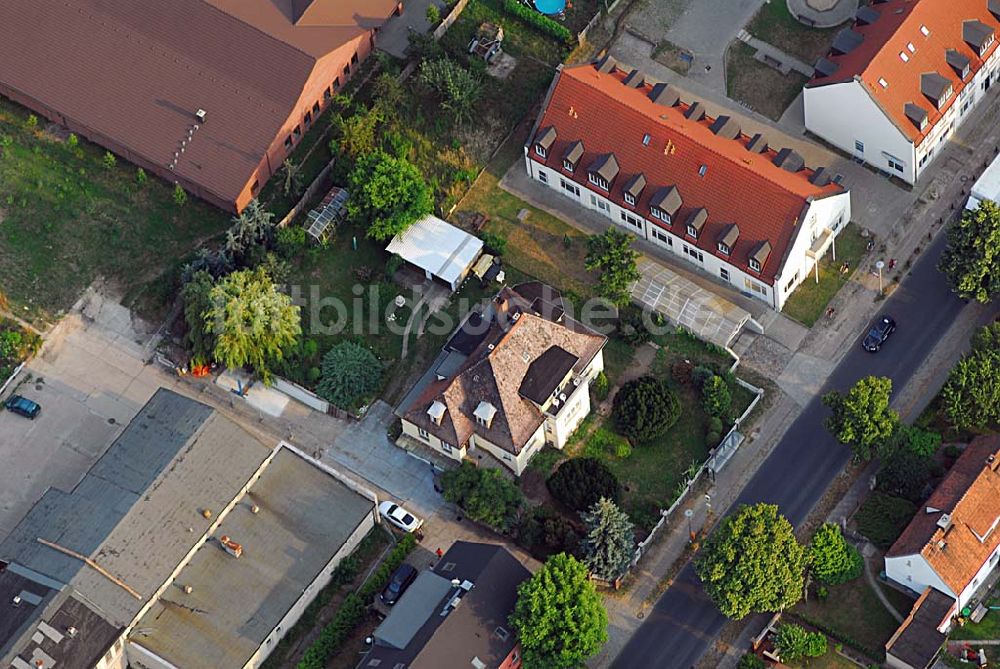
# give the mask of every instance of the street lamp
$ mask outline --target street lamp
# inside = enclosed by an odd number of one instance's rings
[[[882,294],[883,290],[882,270],[886,264],[882,260],[878,260],[875,264],[876,269],[878,270],[879,284],[879,293]]]
[[[689,534],[690,540],[692,544],[695,539],[695,534],[693,530],[692,523],[692,518],[695,512],[691,509],[684,510],[684,515],[688,522]]]

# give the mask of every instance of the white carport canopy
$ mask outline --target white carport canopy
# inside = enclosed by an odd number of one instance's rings
[[[416,222],[405,231],[392,239],[386,249],[390,253],[397,254],[406,261],[425,271],[428,277],[434,276],[447,283],[454,290],[481,253],[484,242],[477,238],[435,216],[430,215]]]
[[[640,280],[633,286],[631,296],[637,304],[660,313],[676,326],[682,327],[704,340],[722,347],[728,347],[732,341],[751,317],[750,313],[735,304],[704,288],[658,263],[644,258],[639,263],[637,268],[641,276]]]

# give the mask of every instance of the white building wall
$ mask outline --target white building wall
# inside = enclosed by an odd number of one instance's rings
[[[135,669],[181,669],[170,663],[163,658],[150,651],[135,641],[130,641],[127,647],[128,661],[129,665]]]
[[[985,582],[990,573],[995,569],[1000,561],[1000,547],[998,547],[984,563],[978,571],[975,577],[959,596],[959,609],[965,606],[970,600],[975,593]]]
[[[944,583],[923,556],[918,554],[885,558],[886,577],[917,593],[921,593],[929,586],[951,597],[956,597],[955,593]]]
[[[886,115],[882,108],[874,101],[860,81],[854,81],[804,88],[803,99],[806,128],[843,151],[912,184],[915,180],[916,155],[912,143]],[[904,166],[901,172],[889,166],[887,154],[896,158]]]
[[[426,444],[433,449],[455,460],[460,461],[466,456],[467,451],[465,445],[461,445],[447,444],[434,435],[428,432],[423,432],[419,427],[405,419],[401,419],[402,433],[407,435],[414,439]]]

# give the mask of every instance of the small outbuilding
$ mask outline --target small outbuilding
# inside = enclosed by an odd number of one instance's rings
[[[966,209],[971,210],[977,209],[982,201],[989,200],[995,203],[1000,203],[1000,156],[997,156],[972,186],[966,206]]]
[[[408,229],[394,237],[386,248],[387,252],[398,255],[406,262],[422,270],[428,279],[434,278],[449,286],[454,292],[471,269],[482,252],[483,244],[481,240],[435,216],[430,215],[413,224]]]

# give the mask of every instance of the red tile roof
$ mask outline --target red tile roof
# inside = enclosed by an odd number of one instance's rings
[[[887,553],[886,557],[919,554],[923,556],[945,584],[957,594],[963,591],[992,553],[1000,544],[1000,530],[997,526],[1000,519],[1000,433],[976,438],[965,450],[944,479]],[[947,530],[937,526],[943,514],[948,514],[952,520]],[[928,514],[927,509],[937,510]]]
[[[587,167],[602,155],[613,152],[620,169],[611,186],[610,199],[708,253],[712,253],[749,272],[748,258],[762,241],[769,241],[772,249],[759,274],[762,280],[772,285],[810,197],[817,199],[844,192],[843,188],[831,182],[821,187],[810,182],[813,170],[791,172],[772,163],[778,154],[770,149],[758,154],[746,148],[751,138],[741,133],[734,134],[733,122],[717,125],[718,135],[711,128],[716,119],[704,115],[703,104],[678,102],[676,106],[657,104],[649,97],[654,87],[646,84],[631,88],[622,82],[629,74],[616,68],[604,74],[590,64],[563,68],[553,84],[549,101],[537,125],[538,129],[556,128],[556,136],[543,159],[529,146],[530,157],[594,192],[604,192],[588,182]],[[683,202],[669,227],[654,220],[650,213],[650,201],[663,187],[676,186]],[[731,222],[738,224],[740,235],[728,258],[717,250],[717,239]],[[685,235],[687,217],[703,206],[709,215],[696,242]],[[573,175],[562,169],[563,154],[576,140],[583,140],[584,152]],[[635,206],[625,205],[622,189],[640,172],[647,181]],[[669,103],[673,96],[663,95]]]
[[[858,79],[889,117],[914,144],[919,145],[946,111],[957,101],[960,92],[982,66],[984,61],[963,38],[963,22],[975,19],[996,31],[1000,26],[1000,19],[989,11],[989,0],[890,0],[870,6],[880,16],[869,25],[855,25],[854,30],[864,37],[860,45],[844,55],[830,55],[826,58],[838,66],[831,75],[814,77],[806,86],[815,86]],[[938,73],[952,82],[953,94],[940,110],[921,92],[921,76],[925,73]],[[963,81],[946,60],[946,52],[952,48],[969,59],[969,73]],[[923,131],[904,114],[907,103],[915,103],[928,113],[928,121]],[[988,59],[998,47],[995,41],[983,54]],[[906,62],[899,56],[905,54]]]

